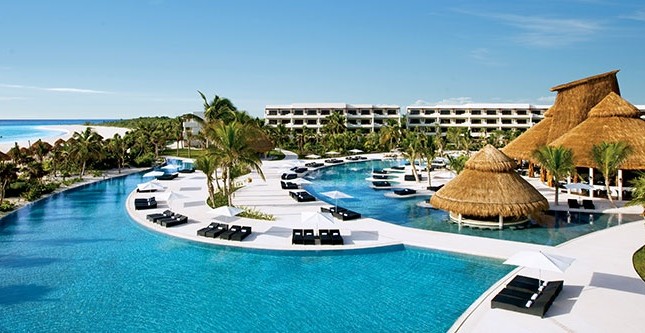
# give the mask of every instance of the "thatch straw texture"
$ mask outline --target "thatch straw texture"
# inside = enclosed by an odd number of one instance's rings
[[[502,150],[507,156],[520,160],[525,160],[534,161],[533,152],[539,147],[547,144],[547,140],[553,117],[549,116],[545,116],[545,118],[512,141],[505,146]]]
[[[606,96],[611,92],[619,93],[619,89],[616,74],[618,70],[613,71],[589,77],[553,87],[550,91],[557,91],[555,103],[545,114],[545,118],[508,144],[503,150],[509,156],[514,158],[535,161],[532,155],[536,148],[552,142],[585,120],[589,111]]]
[[[494,147],[488,145],[469,159],[463,172],[461,173],[433,195],[430,202],[433,207],[465,215],[484,217],[518,217],[525,216],[535,211],[548,209],[548,202],[538,191],[513,170],[514,162]]]
[[[11,160],[11,157],[10,156],[6,154],[1,151],[0,152],[0,161],[6,161]]]
[[[610,93],[597,105],[589,113],[589,118],[550,144],[554,146],[562,146],[572,149],[574,154],[574,161],[578,167],[596,167],[591,152],[592,146],[604,141],[611,142],[623,141],[629,144],[632,152],[628,158],[621,165],[621,169],[634,170],[645,170],[645,121],[639,118],[639,110],[634,106],[615,93]]]

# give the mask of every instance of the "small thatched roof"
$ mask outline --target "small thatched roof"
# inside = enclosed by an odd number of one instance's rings
[[[506,146],[503,150],[508,156],[518,159],[533,160],[532,155],[535,148],[551,143],[565,133],[579,124],[587,118],[588,112],[606,96],[611,92],[619,93],[619,88],[616,76],[618,70],[613,71],[589,77],[553,87],[551,91],[557,91],[555,103],[547,111],[543,120],[529,129]]]
[[[501,216],[506,217],[518,217],[525,216],[535,211],[548,209],[549,205],[545,197],[541,194],[531,185],[514,171],[515,162],[491,145],[488,145],[470,158],[466,164],[464,171],[448,183],[433,195],[430,202],[433,207],[446,210],[464,215],[487,217]]]
[[[6,161],[11,160],[11,157],[10,156],[6,154],[1,151],[0,152],[0,161]]]
[[[554,146],[563,146],[573,150],[574,160],[577,166],[588,167],[596,167],[591,152],[592,146],[604,141],[611,142],[622,141],[628,143],[632,151],[630,155],[621,165],[621,169],[641,170],[645,169],[645,121],[639,118],[640,114],[637,108],[615,93],[610,93],[589,112],[589,118],[550,144]]]
[[[56,146],[59,146],[64,144],[67,142],[64,139],[60,138],[54,142],[55,147]]]

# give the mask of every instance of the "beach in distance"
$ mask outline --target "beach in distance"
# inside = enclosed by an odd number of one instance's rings
[[[45,137],[39,137],[28,139],[20,139],[12,141],[8,141],[0,139],[0,151],[5,153],[15,145],[16,141],[20,147],[29,147],[29,145],[40,139],[53,145],[59,139],[67,140],[73,136],[74,132],[82,132],[88,127],[90,127],[105,139],[113,137],[117,133],[122,136],[130,129],[124,128],[103,126],[87,125],[42,125],[37,127],[53,134]]]

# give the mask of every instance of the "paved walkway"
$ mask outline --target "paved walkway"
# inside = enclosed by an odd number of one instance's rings
[[[332,224],[318,227],[340,229],[346,242],[345,246],[291,245],[291,231],[295,228],[317,228],[315,226],[302,224],[300,214],[306,211],[320,211],[320,207],[330,206],[323,202],[296,203],[280,185],[280,176],[295,160],[295,155],[287,153],[287,158],[280,161],[264,161],[263,166],[266,183],[255,172],[244,178],[252,180],[235,193],[233,201],[235,206],[246,206],[274,215],[277,221],[261,221],[236,217],[214,219],[204,201],[207,194],[204,174],[181,174],[177,180],[163,182],[169,189],[187,197],[183,200],[169,203],[161,201],[158,210],[135,211],[133,205],[134,197],[149,197],[150,193],[131,193],[127,203],[128,212],[141,225],[180,238],[219,245],[278,250],[345,250],[404,245],[504,259],[521,250],[540,250],[577,258],[566,274],[542,273],[545,279],[565,279],[565,287],[544,319],[502,310],[490,310],[490,300],[499,289],[517,273],[536,277],[538,272],[530,270],[516,270],[493,286],[470,307],[455,324],[452,330],[462,332],[482,332],[489,331],[506,332],[637,331],[645,322],[640,316],[645,304],[645,284],[636,274],[631,263],[631,255],[645,243],[644,223],[636,222],[583,236],[554,248],[547,246],[409,228],[367,218],[351,221],[336,221]],[[234,224],[253,226],[253,234],[243,242],[233,242],[196,236],[196,231],[217,220]],[[145,214],[163,211],[168,208],[190,217],[189,224],[167,229],[145,221]],[[553,210],[567,210],[567,198],[579,198],[575,195],[561,193],[559,206],[554,203],[555,192],[535,179],[528,180],[547,197]],[[641,207],[611,208],[606,200],[594,199],[597,211],[632,213],[640,213]],[[427,183],[402,182],[402,186],[422,189]],[[438,172],[439,177],[433,178],[433,185],[448,181],[444,172]]]

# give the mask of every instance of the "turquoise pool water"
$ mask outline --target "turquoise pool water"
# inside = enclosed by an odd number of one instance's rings
[[[182,332],[205,331],[238,332],[322,332],[326,331],[379,332],[405,331],[444,332],[482,292],[513,268],[497,260],[433,251],[408,249],[355,252],[297,254],[282,252],[246,251],[197,244],[154,233],[133,222],[125,211],[124,200],[137,184],[144,181],[139,174],[96,184],[54,196],[0,220],[0,332],[94,332]]]
[[[371,175],[373,169],[379,169],[401,164],[401,161],[365,161],[367,162],[349,163],[330,167],[319,170],[309,175],[315,181],[305,187],[312,195],[333,205],[337,202],[320,194],[327,191],[337,190],[355,197],[350,199],[338,199],[338,205],[358,212],[369,217],[396,224],[415,228],[525,242],[548,245],[556,245],[588,233],[624,223],[632,222],[642,219],[639,215],[619,214],[595,214],[573,213],[568,218],[566,212],[561,212],[547,216],[539,223],[532,224],[530,228],[522,230],[481,230],[464,227],[460,228],[456,223],[449,223],[448,212],[416,206],[418,202],[428,199],[430,195],[405,198],[388,198],[383,195],[390,190],[375,190],[370,187],[371,183],[365,180]]]

